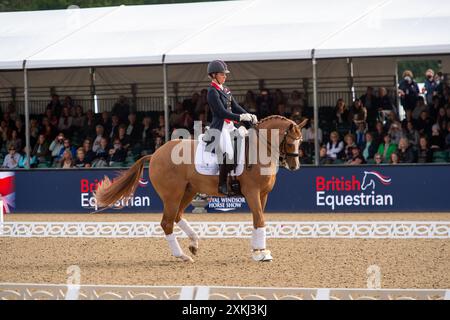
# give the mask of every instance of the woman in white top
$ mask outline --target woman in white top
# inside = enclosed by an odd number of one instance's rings
[[[326,144],[327,150],[327,155],[334,160],[336,160],[339,153],[341,153],[344,147],[344,143],[341,141],[339,141],[339,135],[337,131],[333,131],[330,135],[330,141]]]

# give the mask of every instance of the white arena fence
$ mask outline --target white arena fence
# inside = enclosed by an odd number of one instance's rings
[[[318,288],[283,288],[261,287],[178,286],[130,286],[108,285],[77,285],[0,283],[0,300],[130,300],[450,300],[450,290],[446,289],[346,289]]]
[[[353,238],[376,239],[414,239],[418,238],[437,239],[450,239],[450,221],[316,221],[312,222],[296,221],[279,221],[266,223],[267,238]],[[0,227],[0,237],[71,237],[94,238],[130,238],[163,237],[164,233],[158,222],[4,222]],[[251,238],[253,227],[251,222],[190,222],[191,226],[201,238]],[[173,233],[182,238],[187,236],[176,226]]]

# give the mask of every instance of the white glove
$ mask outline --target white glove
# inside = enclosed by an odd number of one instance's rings
[[[258,122],[257,116],[253,114],[251,114],[252,118],[252,124],[257,124]]]
[[[242,113],[244,114],[240,114],[240,121],[246,121],[251,122],[252,120],[253,119],[251,114],[247,113]]]

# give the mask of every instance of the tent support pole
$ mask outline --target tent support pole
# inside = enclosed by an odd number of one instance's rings
[[[396,101],[397,115],[398,115],[400,120],[402,120],[400,117],[400,97],[398,93],[398,85],[399,81],[398,72],[398,61],[399,60],[395,59],[395,67],[394,86],[394,93],[396,97]]]
[[[318,113],[317,90],[317,74],[316,69],[317,63],[314,53],[315,55],[315,51],[313,48],[311,54],[312,59],[313,85],[313,97],[314,119],[314,141],[315,159],[314,164],[315,162],[315,166],[319,166],[319,134],[318,136],[319,128],[319,117]]]
[[[168,94],[168,85],[167,70],[167,66],[164,61],[165,59],[165,55],[163,55],[163,60],[162,58],[163,66],[163,78],[164,98],[164,109],[165,129],[165,142],[167,142],[170,140],[169,133],[169,115]]]
[[[347,58],[347,62],[349,75],[349,87],[351,94],[352,101],[354,101],[356,99],[356,95],[354,85],[354,67],[352,58]]]
[[[26,68],[26,60],[24,60],[23,63],[23,68],[24,74],[23,72],[24,80],[24,87],[25,119],[25,127],[26,149],[26,156],[25,167],[26,169],[30,169],[30,154],[31,150],[30,141],[30,128],[29,109],[29,105],[28,78],[28,71]]]
[[[96,68],[92,67],[90,69],[89,67],[90,77],[90,84],[91,102],[91,109],[93,109],[96,114],[98,111],[96,108],[96,103],[95,98],[96,94],[95,81],[95,69]]]

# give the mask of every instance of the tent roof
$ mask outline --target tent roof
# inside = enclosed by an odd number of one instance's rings
[[[27,60],[28,69],[151,64],[172,63],[187,63],[204,62],[217,58],[229,61],[251,61],[293,59],[310,59],[313,48],[317,58],[380,56],[450,53],[450,37],[445,27],[450,23],[450,1],[431,0],[425,3],[421,0],[348,0],[344,1],[308,0],[247,0],[181,4],[126,6],[83,9],[0,13],[0,69],[21,69],[23,60]]]

